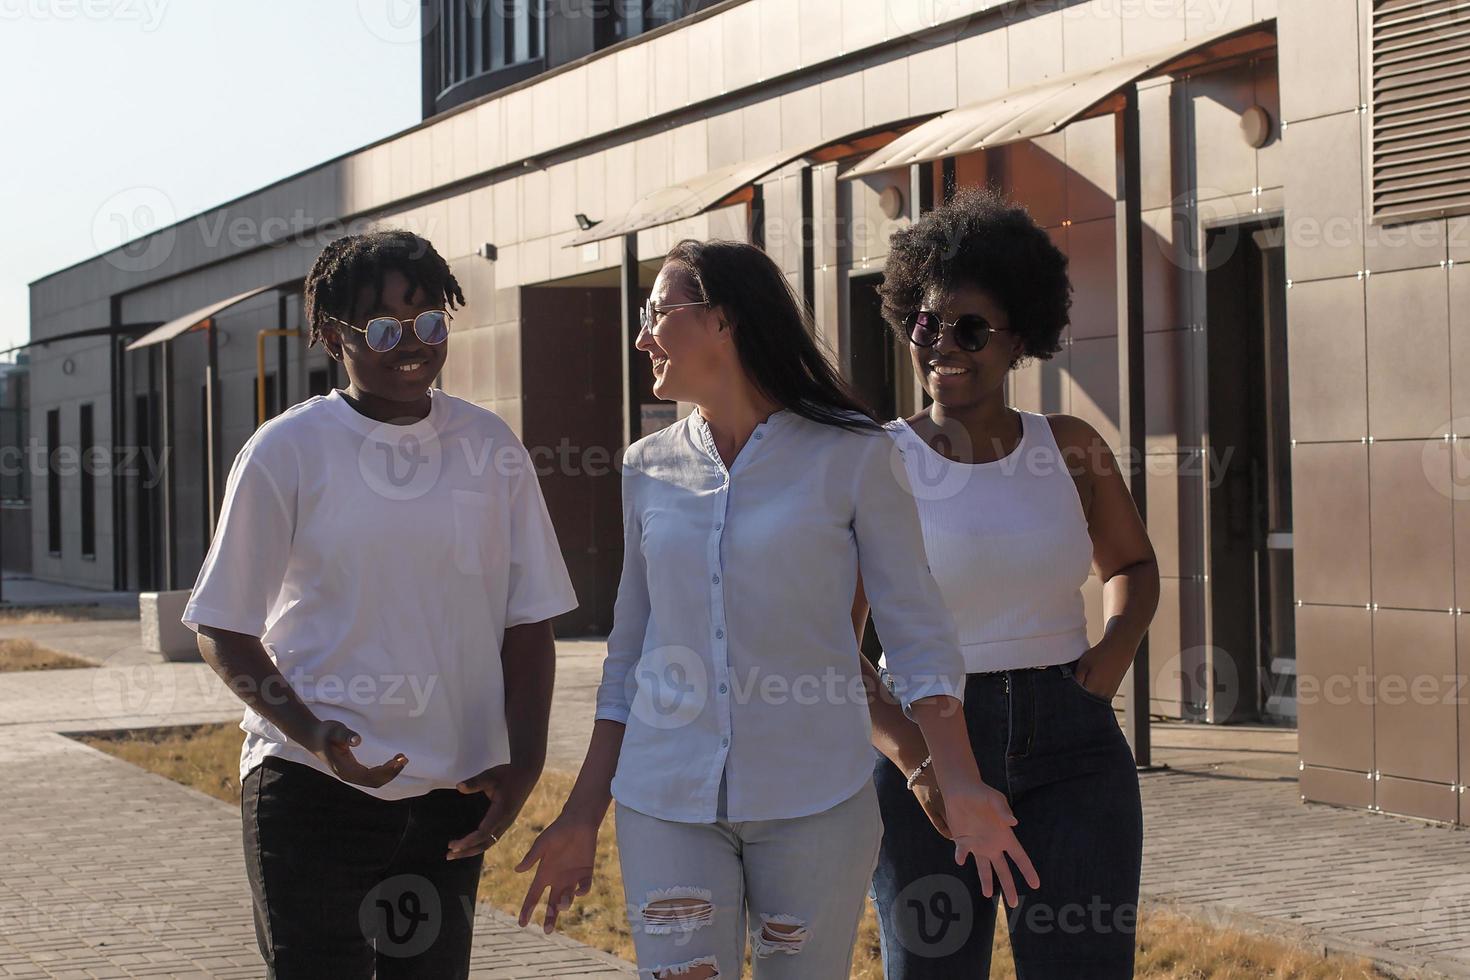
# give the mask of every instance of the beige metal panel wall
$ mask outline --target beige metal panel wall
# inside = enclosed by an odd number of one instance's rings
[[[1280,7],[1282,112],[1288,123],[1280,167],[1285,176],[1294,457],[1299,673],[1317,694],[1300,702],[1304,796],[1431,818],[1467,820],[1458,787],[1467,782],[1466,750],[1456,733],[1456,692],[1465,657],[1457,573],[1470,555],[1456,540],[1463,509],[1463,456],[1447,437],[1470,425],[1458,420],[1458,407],[1470,401],[1470,381],[1453,356],[1470,344],[1470,332],[1461,298],[1470,279],[1447,261],[1463,252],[1464,218],[1375,226],[1365,210],[1368,185],[1368,39],[1372,0],[1303,0]]]
[[[33,348],[30,357],[30,445],[39,451],[25,455],[24,464],[31,468],[31,505],[32,575],[40,580],[69,582],[109,590],[112,584],[113,529],[111,507],[113,473],[110,460],[97,467],[95,459],[89,465],[94,481],[95,548],[92,557],[83,556],[81,529],[81,468],[79,426],[81,405],[92,406],[95,444],[106,447],[112,416],[105,386],[98,392],[93,378],[109,376],[109,351],[106,339],[89,338]],[[107,304],[91,303],[74,308],[53,320],[57,327],[52,333],[107,323]],[[48,494],[53,480],[59,484],[61,505],[61,551],[55,555],[50,551]],[[57,470],[50,468],[43,454],[47,450],[48,413],[59,412],[60,444],[68,455],[56,458]]]

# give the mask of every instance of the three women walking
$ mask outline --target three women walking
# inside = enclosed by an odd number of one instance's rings
[[[997,901],[1002,895],[1021,977],[1130,976],[1142,829],[1135,772],[1109,703],[1151,618],[1159,584],[1147,536],[1108,446],[1084,421],[1015,411],[1006,404],[1006,376],[1022,361],[1055,353],[1070,303],[1065,259],[1023,211],[986,192],[965,192],[895,235],[882,291],[884,315],[907,341],[929,408],[884,426],[839,378],[781,270],[755,246],[683,241],[666,258],[643,312],[636,346],[651,358],[656,396],[694,406],[682,420],[628,448],[622,471],[624,561],[589,749],[568,800],[517,865],[531,879],[519,920],[550,929],[593,880],[598,831],[613,801],[629,924],[642,976],[688,980],[739,977],[749,948],[756,980],[846,978],[866,896],[876,901],[889,980],[986,976]],[[480,858],[511,825],[542,770],[554,659],[550,620],[576,605],[526,450],[498,417],[431,387],[444,360],[452,311],[465,297],[431,245],[403,232],[333,242],[307,280],[312,335],[348,367],[349,388],[302,404],[257,431],[234,464],[218,531],[186,614],[207,659],[246,702],[242,818],[260,948],[272,976],[466,976]],[[391,936],[372,913],[395,888],[437,903],[439,920],[421,948]],[[410,708],[345,695],[322,677],[400,676],[422,695]],[[1080,592],[1092,566],[1103,582],[1105,624],[1090,645]],[[869,608],[885,654],[877,666],[858,653]],[[475,468],[491,446],[507,464]]]

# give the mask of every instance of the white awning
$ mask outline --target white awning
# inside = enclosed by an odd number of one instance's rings
[[[1274,44],[1274,23],[1268,19],[1249,25],[1185,41],[1085,71],[1076,72],[1043,81],[1032,86],[956,108],[907,132],[842,175],[847,180],[1030,139],[1056,132],[1076,120],[1115,111],[1110,102],[1121,89],[1140,79],[1265,48]]]
[[[565,247],[578,246],[608,239],[696,216],[716,207],[743,188],[769,173],[813,151],[824,144],[818,143],[782,151],[749,161],[741,161],[712,170],[690,179],[663,188],[642,197],[622,218],[606,220],[573,238]]]
[[[221,301],[214,303],[172,320],[156,328],[128,345],[126,350],[131,351],[171,340],[185,333],[202,326],[210,319],[226,309],[277,287],[273,286],[261,286]]]

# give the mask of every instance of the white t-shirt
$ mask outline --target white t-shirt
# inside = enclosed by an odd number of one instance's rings
[[[241,450],[230,473],[219,524],[182,621],[258,636],[288,682],[320,718],[342,721],[362,736],[354,755],[366,765],[380,764],[402,751],[409,763],[393,781],[368,793],[387,800],[421,795],[510,761],[500,651],[506,628],[551,619],[577,605],[529,455],[512,430],[494,413],[435,390],[427,418],[406,426],[380,423],[361,415],[336,391],[295,406],[260,428]],[[249,708],[240,727],[247,733],[241,756],[241,778],[269,755],[327,770],[321,762]]]

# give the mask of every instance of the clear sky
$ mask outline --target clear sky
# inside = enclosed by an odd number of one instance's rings
[[[29,339],[27,283],[122,242],[121,225],[108,214],[121,201],[146,201],[153,212],[184,218],[420,121],[418,0],[0,0],[0,256],[0,350]]]

